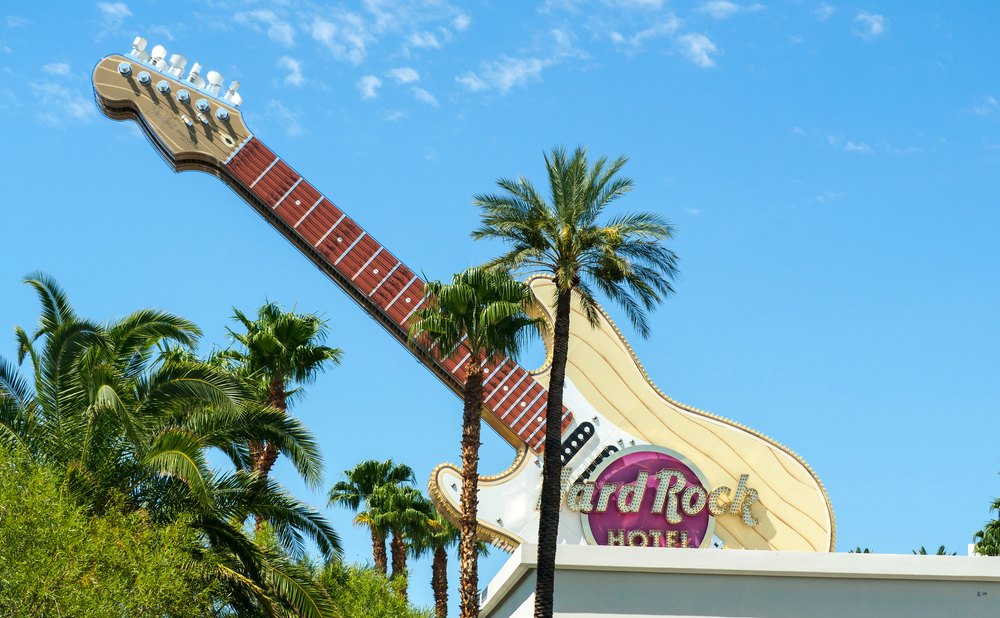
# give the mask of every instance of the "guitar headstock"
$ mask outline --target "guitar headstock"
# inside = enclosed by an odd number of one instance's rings
[[[136,120],[165,159],[177,171],[192,169],[215,172],[228,160],[251,135],[238,108],[243,100],[238,92],[239,82],[233,82],[226,90],[222,90],[223,76],[215,71],[202,72],[202,66],[195,62],[188,68],[186,58],[178,54],[168,55],[163,45],[156,45],[147,53],[147,40],[137,36],[128,55],[113,54],[100,61],[94,69],[93,81],[96,98],[102,112],[114,120]]]

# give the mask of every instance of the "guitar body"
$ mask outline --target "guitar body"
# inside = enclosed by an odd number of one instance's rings
[[[562,418],[563,502],[559,533],[560,543],[637,541],[663,546],[685,546],[684,532],[651,529],[677,518],[678,504],[687,516],[704,524],[693,536],[701,546],[798,551],[832,551],[836,540],[833,513],[823,486],[809,467],[788,449],[749,428],[673,401],[653,385],[614,324],[602,313],[597,328],[590,327],[578,303],[574,303]],[[92,78],[99,109],[112,120],[136,120],[160,155],[174,171],[199,170],[219,177],[388,332],[410,350],[448,389],[461,394],[469,351],[460,344],[447,359],[408,345],[407,325],[426,298],[422,279],[253,135],[244,122],[233,85],[226,96],[193,73],[182,79],[181,67],[144,53],[145,41],[137,38],[130,55],[109,55],[96,65]],[[488,369],[483,418],[518,451],[513,466],[499,475],[480,478],[479,514],[482,538],[508,549],[536,539],[549,366],[531,373],[508,358]],[[457,522],[462,471],[448,463],[434,469],[429,486],[432,498],[445,515]],[[569,502],[579,482],[583,490],[618,491],[616,506],[622,516],[599,540],[588,521],[614,516],[608,509],[611,492],[593,505],[574,509]],[[616,464],[613,474],[643,458],[670,465],[651,472],[653,485],[620,483],[616,490],[598,477]],[[553,283],[542,276],[530,279],[539,307],[552,322]],[[622,528],[644,503],[644,510],[646,530]],[[682,481],[669,476],[685,468],[692,474]],[[664,519],[662,507],[671,487],[674,493]]]
[[[759,524],[749,528],[739,518],[715,517],[715,535],[728,547],[797,551],[832,551],[835,543],[835,527],[832,509],[822,484],[810,468],[787,448],[748,428],[672,400],[652,383],[615,325],[602,312],[598,328],[591,328],[579,305],[575,301],[571,320],[565,403],[576,415],[570,433],[578,422],[590,421],[596,434],[567,465],[574,480],[606,446],[655,445],[681,453],[701,470],[710,486],[736,487],[741,474],[749,474],[760,500],[752,507]],[[508,549],[524,542],[536,542],[538,522],[537,499],[541,486],[541,468],[534,455],[515,442],[512,446],[521,447],[511,468],[496,476],[480,477],[479,518],[483,538]],[[435,468],[429,483],[430,494],[441,509],[453,518],[458,518],[462,470],[448,463]],[[560,518],[559,543],[586,544],[581,514],[567,509],[564,497]],[[552,306],[555,286],[547,278],[535,277],[529,281],[541,307]],[[535,374],[536,379],[548,383],[548,364]]]

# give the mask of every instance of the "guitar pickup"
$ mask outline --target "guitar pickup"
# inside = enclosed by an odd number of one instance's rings
[[[582,448],[593,436],[595,432],[593,424],[589,422],[582,422],[574,431],[562,444],[561,455],[562,465],[566,465]]]

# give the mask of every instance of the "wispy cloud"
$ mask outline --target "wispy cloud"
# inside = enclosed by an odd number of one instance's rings
[[[42,66],[42,70],[47,73],[60,76],[66,76],[70,74],[71,68],[68,63],[61,62],[59,63],[52,63]]]
[[[294,86],[301,86],[304,82],[304,76],[302,70],[302,65],[300,60],[287,56],[281,56],[277,62],[278,66],[288,71],[283,83]]]
[[[725,19],[742,12],[756,12],[764,9],[764,5],[757,3],[746,5],[738,4],[729,0],[711,0],[704,3],[697,8],[697,12],[705,14],[716,19]]]
[[[682,53],[693,63],[703,68],[710,68],[715,66],[715,62],[712,56],[718,53],[717,46],[704,34],[685,34],[678,39]]]
[[[835,7],[829,4],[823,3],[813,13],[822,21],[824,21],[831,17],[836,11]]]
[[[655,10],[662,8],[663,4],[663,0],[610,0],[610,4],[617,7],[628,9]]]
[[[101,16],[101,29],[98,34],[99,39],[106,35],[119,31],[125,19],[131,16],[132,12],[124,2],[98,2],[96,6]]]
[[[341,11],[334,14],[329,18],[318,17],[314,19],[310,26],[311,37],[330,51],[337,59],[347,61],[356,65],[361,63],[367,55],[367,46],[376,39],[361,16],[355,13],[347,11]]]
[[[456,77],[456,82],[473,92],[492,90],[505,94],[513,88],[535,81],[541,81],[543,70],[570,58],[586,58],[587,54],[575,46],[573,34],[567,30],[557,28],[548,32],[546,38],[551,47],[547,54],[516,57],[503,55],[497,60],[482,62],[478,71],[468,71]]]
[[[272,9],[261,9],[251,11],[235,13],[234,19],[238,22],[260,31],[265,31],[270,39],[282,45],[290,47],[296,44],[296,30],[292,25],[277,15]]]
[[[881,36],[886,31],[886,20],[884,16],[879,14],[874,14],[861,10],[855,16],[854,21],[861,29],[857,31],[858,36],[866,40],[872,40]]]
[[[398,67],[386,71],[386,75],[392,79],[398,84],[404,84],[416,82],[420,80],[419,74],[413,67]]]
[[[442,47],[442,43],[434,33],[425,31],[418,31],[409,35],[407,42],[409,46],[419,48],[426,48],[439,49]]]
[[[364,75],[358,80],[357,85],[358,90],[361,92],[362,99],[372,99],[378,97],[378,90],[382,84],[381,80],[376,75]]]
[[[268,104],[267,109],[270,116],[283,125],[287,135],[294,137],[303,134],[304,129],[299,119],[301,115],[296,111],[290,109],[279,101],[271,99]]]
[[[991,114],[1000,106],[1000,101],[991,95],[987,95],[987,96],[979,98],[976,102],[969,110],[974,114],[984,116]]]
[[[819,203],[824,203],[841,199],[843,199],[848,194],[841,192],[837,192],[827,191],[822,193],[815,196],[814,200]]]
[[[628,51],[637,51],[646,41],[661,37],[669,37],[676,33],[680,25],[680,21],[672,12],[663,18],[660,22],[651,26],[638,31],[630,35],[625,35],[620,32],[612,30],[609,34],[610,40],[618,46],[627,48]]]
[[[857,142],[850,140],[844,140],[837,136],[833,135],[827,135],[827,143],[831,146],[843,149],[844,151],[862,154],[872,154],[874,151],[871,146],[864,142]]]
[[[4,26],[11,29],[16,28],[24,27],[30,24],[29,20],[25,18],[19,16],[11,15],[6,15],[3,19]]]
[[[388,122],[397,122],[404,119],[408,117],[408,113],[404,110],[393,110],[387,112],[383,115],[383,119]]]
[[[61,127],[74,122],[88,123],[97,116],[96,109],[91,98],[83,93],[56,82],[47,81],[45,82],[36,82],[29,84],[32,93],[40,103],[39,109],[45,110],[36,115],[36,120],[45,125],[55,127]]]
[[[689,208],[685,208],[685,212],[690,215],[693,216],[699,216],[701,213],[701,208],[695,207],[691,207]]]
[[[424,88],[416,87],[413,90],[414,95],[417,100],[432,106],[436,107],[440,106],[435,96]]]
[[[471,23],[471,18],[467,15],[463,13],[460,13],[454,17],[451,22],[452,26],[458,31],[463,31],[468,28]]]

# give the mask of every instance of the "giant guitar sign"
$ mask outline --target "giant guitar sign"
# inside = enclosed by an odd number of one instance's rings
[[[562,428],[564,511],[560,521],[559,542],[660,546],[719,546],[800,551],[832,551],[836,539],[833,515],[825,490],[813,471],[789,449],[749,428],[672,400],[654,385],[611,320],[602,313],[598,327],[591,329],[578,303],[574,306]],[[212,70],[201,75],[201,66],[155,45],[148,53],[146,40],[137,37],[129,54],[107,56],[96,65],[92,78],[99,108],[111,119],[136,121],[174,171],[199,170],[219,177],[391,334],[405,344],[408,321],[424,301],[422,280],[341,209],[256,138],[243,122],[236,82],[224,90],[222,76]],[[530,372],[509,358],[486,367],[484,418],[518,453],[508,470],[480,481],[479,517],[482,537],[506,549],[536,539],[548,366]],[[457,520],[461,481],[460,469],[444,463],[433,471],[429,484],[431,496],[445,515]],[[440,361],[406,345],[449,389],[460,394],[469,350],[460,345],[450,357]],[[540,308],[551,319],[552,282],[542,276],[529,279]]]

